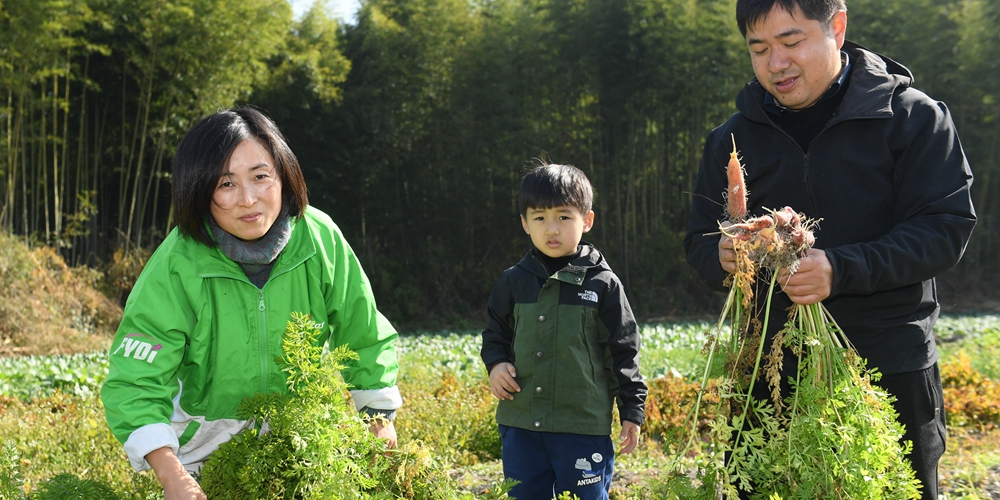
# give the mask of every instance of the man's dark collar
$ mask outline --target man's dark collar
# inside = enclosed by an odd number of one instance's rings
[[[842,69],[839,75],[831,85],[818,100],[824,100],[834,96],[841,89],[849,74],[851,65],[850,58],[846,51],[841,51]],[[774,115],[781,115],[783,112],[791,110],[779,103],[770,92],[765,92],[764,101],[764,109]]]

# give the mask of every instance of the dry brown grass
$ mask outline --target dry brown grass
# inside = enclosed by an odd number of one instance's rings
[[[0,356],[63,354],[107,349],[122,314],[121,307],[96,289],[103,278],[97,270],[71,267],[50,247],[30,247],[23,240],[0,234]]]
[[[966,498],[979,500],[1000,498],[1000,427],[989,425],[981,427],[957,427],[949,426],[947,449],[941,460],[939,468],[941,492],[947,495],[948,499]]]

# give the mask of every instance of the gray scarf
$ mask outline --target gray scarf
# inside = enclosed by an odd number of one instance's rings
[[[253,284],[260,288],[265,284],[276,259],[288,242],[292,231],[292,219],[288,214],[288,208],[283,208],[280,214],[266,234],[256,241],[249,242],[240,239],[221,228],[210,214],[209,221],[212,233],[222,252],[229,258],[238,264]]]

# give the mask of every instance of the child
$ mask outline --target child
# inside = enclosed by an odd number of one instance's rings
[[[531,170],[523,179],[518,200],[522,226],[534,246],[515,267],[506,270],[492,290],[488,308],[489,322],[483,336],[481,355],[489,373],[491,392],[500,400],[497,411],[505,477],[521,482],[509,492],[513,498],[530,499],[550,498],[566,490],[583,499],[607,499],[613,471],[614,450],[611,438],[612,404],[616,396],[622,425],[620,452],[629,453],[637,446],[647,390],[639,369],[639,332],[620,282],[595,246],[580,240],[593,227],[592,188],[583,171],[568,165],[544,165]]]

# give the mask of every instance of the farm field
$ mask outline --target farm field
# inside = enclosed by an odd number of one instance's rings
[[[158,498],[156,479],[149,473],[133,474],[120,447],[107,429],[97,394],[108,369],[103,352],[68,355],[0,358],[0,457],[0,499],[4,493],[4,481],[21,486],[30,495],[52,486],[45,482],[64,472],[113,487],[118,498]],[[447,473],[442,479],[470,498],[488,494],[502,475],[499,462],[499,440],[493,420],[494,402],[487,389],[485,372],[479,359],[478,331],[402,333],[398,343],[401,368],[399,384],[405,402],[396,422],[400,442],[421,442]],[[1000,499],[1000,331],[999,315],[943,316],[937,327],[949,420],[949,447],[941,463],[942,487],[947,499]],[[640,447],[635,454],[617,457],[613,499],[671,498],[657,489],[672,458],[663,449],[685,416],[684,399],[697,375],[708,321],[643,324],[642,370],[649,380],[648,420]]]

